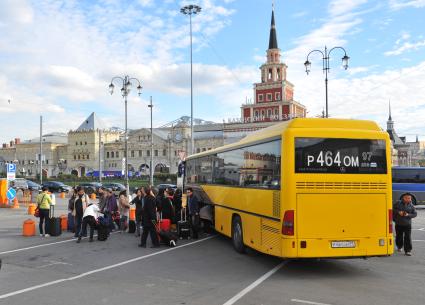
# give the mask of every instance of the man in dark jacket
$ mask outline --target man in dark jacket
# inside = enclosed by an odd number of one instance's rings
[[[106,205],[107,196],[106,191],[107,190],[103,187],[99,187],[98,190],[98,195],[99,193],[98,199],[99,197],[99,203],[98,205],[101,212],[103,213],[104,209]]]
[[[135,215],[136,231],[135,234],[138,238],[139,237],[141,236],[140,231],[141,220],[143,208],[143,204],[145,193],[144,189],[142,188],[138,189],[137,188],[136,197],[129,203],[131,204],[135,204],[136,208]]]
[[[396,239],[396,243],[397,249],[400,252],[403,247],[406,255],[411,256],[412,245],[411,236],[411,219],[417,216],[416,210],[412,202],[412,198],[410,194],[405,194],[400,201],[396,202],[393,208],[393,218],[395,222]]]
[[[193,190],[191,187],[187,188],[188,204],[189,215],[191,228],[192,228],[192,237],[196,239],[198,238],[199,222],[200,224],[199,210],[200,212],[199,202],[197,198],[193,193]]]
[[[117,200],[111,188],[107,189],[107,197],[105,207],[103,211],[101,212],[104,212],[105,216],[108,220],[109,228],[109,232],[112,232],[115,228],[114,223],[112,218],[113,214],[118,210]]]
[[[138,247],[146,247],[147,236],[150,234],[152,243],[152,248],[156,248],[160,247],[160,246],[156,230],[156,201],[151,188],[149,186],[146,190],[146,194],[144,198],[144,203],[142,215],[142,222],[143,230],[141,238],[141,242]]]

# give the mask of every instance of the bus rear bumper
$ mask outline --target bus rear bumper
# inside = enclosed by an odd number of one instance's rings
[[[282,257],[287,258],[338,258],[384,256],[392,255],[394,251],[393,240],[392,236],[390,237],[354,238],[349,240],[331,239],[297,239],[283,238],[282,240],[283,250]]]

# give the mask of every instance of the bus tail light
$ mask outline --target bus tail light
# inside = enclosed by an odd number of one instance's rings
[[[285,235],[293,236],[294,234],[294,210],[287,210],[284,215],[282,229],[282,234]]]
[[[389,209],[388,212],[388,229],[390,234],[394,233],[393,232],[393,223],[392,225],[393,220],[393,216],[392,209]]]

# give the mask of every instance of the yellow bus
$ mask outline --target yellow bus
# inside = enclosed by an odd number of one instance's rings
[[[215,230],[231,238],[235,249],[244,253],[246,246],[271,255],[286,258],[328,258],[386,256],[393,254],[391,170],[390,140],[388,135],[375,122],[360,120],[298,118],[277,124],[250,134],[238,142],[190,156],[186,160],[185,173],[187,186],[193,187],[195,194],[209,209]]]

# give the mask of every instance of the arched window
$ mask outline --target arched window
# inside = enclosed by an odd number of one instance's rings
[[[114,152],[111,152],[111,158],[114,158]]]
[[[259,114],[258,110],[255,110],[255,117],[258,117],[259,115]]]
[[[272,114],[272,110],[270,109],[268,109],[267,112],[267,116],[270,118]]]

